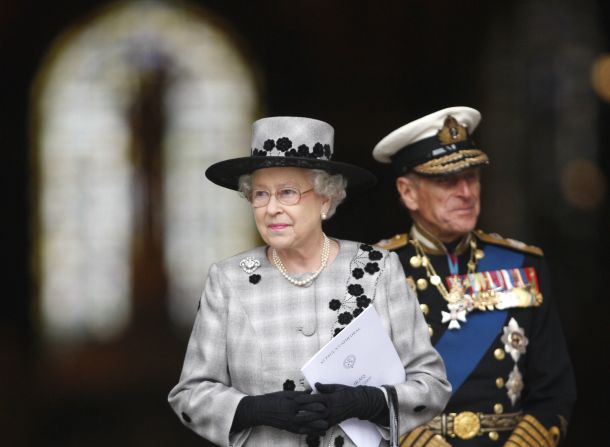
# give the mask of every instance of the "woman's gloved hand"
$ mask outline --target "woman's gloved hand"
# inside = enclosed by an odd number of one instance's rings
[[[256,396],[246,396],[239,402],[230,432],[237,432],[250,427],[261,425],[265,425],[289,431],[298,434],[309,434],[321,436],[329,426],[322,417],[326,410],[325,406],[316,398],[305,399],[311,396],[309,391],[280,391]],[[298,398],[306,398],[298,402]]]
[[[353,418],[357,418],[370,421],[385,426],[389,425],[389,411],[383,391],[379,388],[368,386],[357,386],[355,387],[337,384],[326,384],[316,383],[315,386],[320,394],[314,396],[320,396],[326,408],[326,412],[324,418],[330,427],[347,419]]]

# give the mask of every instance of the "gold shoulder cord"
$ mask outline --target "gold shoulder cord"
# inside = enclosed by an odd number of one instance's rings
[[[445,300],[450,303],[455,303],[461,301],[464,297],[464,292],[462,288],[458,287],[449,291],[444,285],[440,277],[436,272],[431,262],[423,250],[422,246],[416,238],[410,238],[409,242],[414,246],[416,252],[415,256],[411,257],[410,262],[411,266],[415,268],[422,266],[426,269],[426,273],[430,283],[434,285]],[[471,237],[470,244],[471,251],[470,258],[467,264],[468,268],[468,274],[475,273],[478,260],[482,259],[484,255],[483,251],[477,248],[476,239]]]
[[[522,420],[515,428],[512,434],[507,440],[505,444],[506,447],[556,447],[560,440],[560,435],[557,427],[552,427],[548,431],[533,415],[525,415]]]

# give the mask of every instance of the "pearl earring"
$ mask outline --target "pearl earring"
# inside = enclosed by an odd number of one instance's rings
[[[323,212],[322,211],[321,216],[322,220],[326,220],[327,216],[327,214]]]

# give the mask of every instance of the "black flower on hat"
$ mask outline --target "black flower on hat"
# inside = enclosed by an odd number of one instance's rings
[[[306,157],[309,153],[309,148],[307,145],[303,144],[298,147],[298,155],[302,157]]]
[[[296,388],[295,382],[293,380],[289,379],[287,379],[283,384],[283,390],[286,391],[294,391]]]
[[[330,159],[331,155],[331,149],[329,144],[325,144],[324,147],[324,154],[327,159]]]
[[[344,328],[335,328],[334,333],[333,337],[334,336],[335,336],[339,334],[343,329]]]
[[[263,147],[266,151],[271,151],[275,147],[275,143],[274,140],[270,139],[269,139],[264,142]]]
[[[298,155],[298,153],[296,149],[293,148],[289,150],[284,154],[287,156],[294,157]]]
[[[322,144],[318,142],[318,143],[315,144],[313,148],[313,154],[314,154],[316,158],[322,157],[324,154],[324,148]]]
[[[352,312],[352,313],[355,319],[357,317],[363,312],[363,309],[359,307]]]
[[[361,248],[364,252],[365,251],[369,252],[373,250],[373,247],[371,245],[365,244],[360,244],[360,250]]]
[[[277,141],[276,145],[278,150],[282,152],[284,152],[292,148],[292,142],[289,138],[285,137],[280,137]]]

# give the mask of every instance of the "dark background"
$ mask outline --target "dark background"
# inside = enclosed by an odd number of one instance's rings
[[[327,225],[329,235],[372,242],[407,229],[408,215],[400,208],[389,171],[373,162],[370,152],[379,139],[400,125],[445,106],[466,105],[480,109],[484,119],[475,137],[493,161],[484,174],[482,228],[543,247],[553,273],[554,297],[561,316],[578,381],[579,397],[566,446],[597,445],[604,432],[609,385],[607,302],[609,208],[607,194],[595,207],[584,209],[564,201],[560,180],[558,129],[564,125],[562,103],[566,78],[578,84],[593,111],[589,118],[597,146],[593,159],[608,186],[610,138],[610,105],[600,99],[586,81],[590,76],[559,66],[566,49],[574,45],[589,49],[593,55],[610,52],[610,7],[606,1],[544,1],[518,2],[414,0],[340,1],[201,0],[192,2],[221,19],[236,35],[246,55],[258,65],[265,115],[303,115],[328,121],[335,127],[337,159],[371,168],[381,180],[373,191],[348,200]],[[0,444],[9,446],[206,445],[202,440],[183,427],[165,402],[167,393],[178,377],[187,339],[171,330],[163,316],[144,313],[119,341],[51,356],[37,336],[31,278],[32,214],[28,119],[31,84],[51,43],[62,31],[109,2],[72,0],[48,2],[5,0],[0,5],[0,140],[3,146],[1,188],[4,213],[2,232],[3,300],[0,324],[0,386]],[[576,127],[569,134],[572,141],[592,141]],[[573,106],[574,118],[581,118],[578,106]]]

